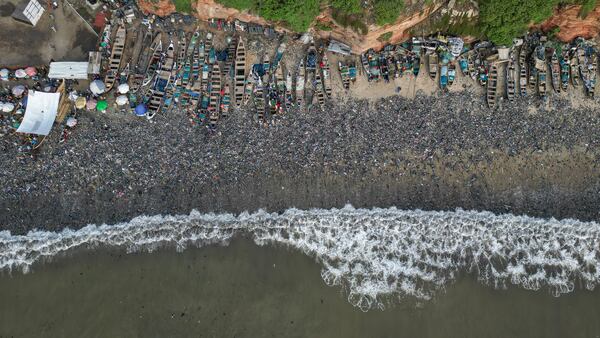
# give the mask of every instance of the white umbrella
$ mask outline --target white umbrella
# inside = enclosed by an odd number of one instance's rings
[[[2,111],[5,104],[4,102],[0,102],[0,111]]]
[[[77,119],[73,117],[69,117],[66,122],[66,124],[67,126],[72,128],[76,126],[78,121],[77,120]]]
[[[116,100],[117,105],[121,106],[127,104],[128,100],[127,96],[123,95],[121,95],[117,97]]]
[[[69,100],[73,102],[77,101],[76,100],[79,96],[76,91],[71,91],[69,94]]]
[[[10,103],[5,103],[2,107],[2,111],[5,112],[9,112],[13,111],[15,107],[14,104]]]
[[[10,73],[8,69],[4,68],[0,70],[0,78],[3,80],[7,81],[8,79],[9,73]]]
[[[25,70],[23,69],[17,69],[15,72],[15,76],[18,78],[24,78],[28,76]]]
[[[12,94],[18,97],[20,97],[25,91],[25,86],[21,85],[18,85],[12,88]]]
[[[128,84],[126,83],[122,83],[124,84],[120,84],[117,89],[120,94],[125,94],[129,92],[130,88]]]
[[[90,83],[90,89],[94,95],[99,95],[105,92],[105,86],[103,82],[99,80],[95,80]]]

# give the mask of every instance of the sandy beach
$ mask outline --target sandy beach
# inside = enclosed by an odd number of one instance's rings
[[[0,144],[0,180],[3,184],[0,202],[0,229],[23,233],[35,228],[57,230],[65,227],[78,228],[90,223],[114,223],[142,215],[189,213],[193,208],[203,212],[238,212],[258,210],[281,211],[288,208],[341,207],[348,203],[356,207],[378,207],[395,206],[406,209],[449,210],[459,208],[547,217],[600,220],[598,205],[600,193],[600,120],[594,109],[553,98],[546,105],[533,99],[502,103],[495,111],[488,109],[480,96],[466,92],[429,95],[417,94],[414,100],[396,96],[374,102],[350,100],[326,107],[325,111],[296,112],[285,116],[274,126],[266,128],[253,124],[248,111],[237,112],[221,123],[217,133],[212,135],[204,128],[191,125],[183,113],[156,117],[151,124],[146,120],[118,114],[84,114],[77,129],[66,143],[58,143],[59,133],[52,134],[40,152],[32,157],[19,157],[16,147],[6,137]]]

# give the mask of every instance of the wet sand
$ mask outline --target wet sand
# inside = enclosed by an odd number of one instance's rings
[[[594,337],[600,334],[600,325],[596,319],[600,316],[600,292],[580,291],[556,298],[543,291],[533,292],[519,289],[497,290],[480,285],[470,276],[464,276],[431,301],[416,303],[410,299],[395,302],[384,311],[374,310],[364,313],[350,305],[341,289],[326,286],[320,276],[320,267],[314,260],[297,252],[275,247],[258,247],[246,240],[237,239],[228,247],[215,246],[178,252],[169,247],[154,253],[126,254],[119,251],[95,250],[57,258],[52,262],[34,266],[33,272],[25,275],[18,272],[0,275],[0,335],[20,337],[60,336],[113,337],[162,337],[166,336],[229,337],[528,337]]]

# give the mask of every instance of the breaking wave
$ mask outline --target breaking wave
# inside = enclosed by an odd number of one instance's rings
[[[32,231],[25,235],[12,235],[7,231],[0,232],[0,269],[20,269],[27,272],[32,264],[42,259],[54,256],[73,248],[91,248],[102,246],[126,248],[128,252],[151,251],[166,245],[182,250],[191,245],[226,244],[237,234],[247,234],[259,245],[278,244],[299,250],[315,258],[323,266],[321,276],[328,285],[338,285],[346,288],[350,303],[364,310],[383,306],[391,298],[415,297],[419,299],[428,299],[463,273],[471,273],[483,283],[498,288],[503,288],[511,284],[531,290],[546,288],[555,296],[573,291],[577,287],[592,290],[600,282],[600,225],[594,222],[547,219],[459,210],[451,212],[387,209],[357,209],[347,206],[341,209],[316,209],[306,210],[290,209],[281,214],[264,212],[244,213],[237,216],[230,214],[202,214],[196,211],[184,216],[140,216],[127,223],[112,225],[89,225],[78,230],[66,229],[60,232]]]

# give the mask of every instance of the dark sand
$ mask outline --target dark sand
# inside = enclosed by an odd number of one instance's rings
[[[22,233],[33,228],[60,229],[66,226],[77,228],[90,223],[112,223],[126,221],[141,214],[188,214],[193,208],[205,212],[238,212],[263,208],[273,212],[290,208],[341,207],[350,202],[354,207],[380,207],[395,206],[406,209],[451,210],[459,208],[547,217],[600,220],[600,121],[597,111],[556,103],[548,110],[531,111],[532,102],[522,101],[491,111],[470,94],[452,94],[441,97],[418,97],[414,100],[392,98],[370,106],[365,102],[354,102],[285,118],[276,127],[261,128],[252,122],[249,113],[238,113],[221,123],[218,135],[209,135],[204,128],[193,127],[181,113],[158,116],[151,125],[144,119],[112,115],[85,114],[72,137],[64,144],[58,144],[58,131],[54,132],[35,159],[17,159],[16,147],[7,140],[0,144],[0,179],[3,183],[0,200],[0,228]]]

